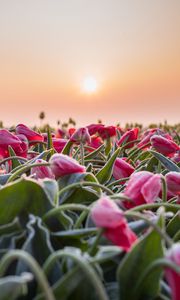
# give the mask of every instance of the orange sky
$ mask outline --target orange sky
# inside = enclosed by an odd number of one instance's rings
[[[79,125],[96,122],[99,117],[109,124],[118,122],[122,123],[136,121],[145,123],[162,121],[166,119],[171,123],[179,122],[180,98],[180,0],[153,0],[149,1],[141,0],[45,0],[33,0],[29,1],[19,0],[0,0],[0,99],[1,109],[0,118],[7,126],[16,123],[37,124],[39,112],[43,110],[46,114],[47,121],[54,125],[58,119],[65,121],[71,116],[76,119]],[[85,77],[90,75],[94,76],[98,84],[97,92],[89,95],[82,92],[82,82]]]

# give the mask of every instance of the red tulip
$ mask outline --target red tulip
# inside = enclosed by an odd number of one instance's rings
[[[125,202],[124,204],[127,208],[142,204],[151,203],[155,202],[161,190],[161,175],[157,174],[154,175],[153,173],[146,171],[142,171],[134,173],[133,173],[130,178],[125,189],[124,194],[130,198],[133,202],[133,204],[131,203],[127,203]]]
[[[18,137],[8,131],[9,130],[1,129],[0,131],[0,154],[1,158],[4,158],[9,156],[8,146],[11,146],[16,153],[17,155],[24,151],[21,149],[22,142]]]
[[[90,135],[87,128],[85,127],[83,127],[78,129],[71,135],[70,140],[71,141],[77,143],[90,143],[91,139]]]
[[[180,173],[178,172],[173,172],[173,171],[168,173],[165,175],[166,183],[167,181],[167,186],[169,191],[176,195],[180,195]]]
[[[139,130],[138,128],[133,128],[135,129],[132,129],[124,133],[118,142],[118,146],[122,146],[120,145],[125,144],[132,141],[133,142],[129,144],[125,147],[126,149],[130,148],[134,146],[134,142],[133,141],[135,141],[137,139]]]
[[[16,154],[19,156],[26,158],[27,156],[28,148],[29,144],[27,139],[26,136],[25,136],[21,134],[17,135],[16,136],[21,140],[21,144],[19,148],[15,149]]]
[[[92,125],[88,125],[87,128],[89,132],[89,133],[91,136],[99,132],[100,129],[104,127],[104,125],[102,124],[90,124]]]
[[[81,165],[74,159],[66,155],[62,154],[53,154],[49,161],[51,165],[51,168],[56,178],[58,178],[65,175],[76,173],[81,173],[85,172],[85,167]]]
[[[91,136],[91,141],[88,145],[93,148],[96,149],[100,147],[103,143],[102,139],[98,136]],[[89,150],[88,148],[88,151],[92,151],[94,150]]]
[[[132,167],[129,163],[124,160],[126,159],[120,158],[116,158],[113,168],[113,177],[117,180],[122,178],[129,177],[134,171],[135,170],[134,167]]]
[[[64,138],[66,133],[65,132],[65,131],[59,128],[57,131],[56,136],[58,138]]]
[[[106,139],[116,136],[116,127],[114,126],[102,126],[104,127],[100,127],[98,130],[98,132],[100,136],[102,139]]]
[[[176,153],[176,151],[180,150],[180,148],[175,142],[171,140],[166,138],[159,135],[153,135],[150,140],[153,147],[159,152],[165,155],[170,156],[171,156]]]
[[[137,237],[134,232],[130,229],[121,209],[109,198],[109,197],[105,196],[101,198],[94,204],[94,205],[91,211],[91,216],[93,221],[96,225],[97,227],[104,228],[104,233],[103,233],[107,239],[108,239],[114,244],[122,248],[126,251],[129,251],[132,246],[137,239]]]
[[[151,139],[151,137],[155,135],[159,135],[166,138],[167,139],[172,140],[172,137],[171,136],[160,129],[159,128],[155,128],[153,129],[149,129],[145,131],[142,137],[140,142],[137,145],[137,147],[144,149],[146,149],[150,147],[146,145],[148,144],[146,143],[150,143]],[[145,146],[145,148],[142,147]]]
[[[165,270],[165,275],[167,282],[168,282],[171,289],[172,295],[172,300],[179,300],[180,298],[180,274],[176,273],[172,268],[168,267],[166,267]],[[172,246],[167,253],[166,258],[171,262],[180,267],[180,243],[177,243]]]
[[[26,136],[29,142],[30,141],[38,141],[40,142],[44,140],[43,136],[40,134],[32,130],[26,126],[22,124],[20,124],[16,126],[16,134],[22,134]]]
[[[59,153],[61,153],[63,149],[68,141],[67,139],[53,138],[52,137],[53,146],[55,150]]]
[[[37,179],[42,179],[46,178],[55,179],[55,177],[50,167],[48,166],[36,166],[32,168],[31,169],[31,174]],[[38,159],[34,162],[37,163],[45,163],[47,162],[41,159]]]

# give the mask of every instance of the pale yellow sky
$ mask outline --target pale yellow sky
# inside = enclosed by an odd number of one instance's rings
[[[59,119],[65,121],[70,116],[76,119],[79,125],[94,122],[99,118],[103,119],[107,124],[119,122],[134,121],[149,123],[162,121],[166,119],[171,123],[179,122],[180,94],[180,0],[136,0],[60,0],[33,0],[29,1],[19,0],[0,0],[0,99],[1,109],[0,118],[8,125],[22,122],[28,124],[38,123],[38,115],[41,110],[46,111],[47,120],[54,124]],[[89,95],[82,93],[82,82],[86,76],[95,76],[99,88],[96,93]]]

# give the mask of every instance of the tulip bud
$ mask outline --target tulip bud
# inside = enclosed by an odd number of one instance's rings
[[[52,155],[49,161],[51,169],[53,172],[56,178],[70,174],[77,173],[81,173],[85,172],[85,167],[81,165],[74,159],[66,155],[62,154],[55,154],[53,155]]]
[[[18,137],[8,131],[9,130],[2,129],[0,131],[0,157],[3,158],[8,157],[9,155],[8,146],[11,146],[13,149],[18,155],[19,151],[21,152],[22,149],[21,148],[22,142]]]
[[[130,164],[125,161],[125,159],[121,158],[116,158],[113,168],[113,177],[117,180],[123,178],[128,177],[133,173],[135,169]]]
[[[106,139],[116,136],[116,127],[114,126],[102,126],[104,127],[100,127],[98,130],[98,132],[100,136],[102,139]]]
[[[31,168],[31,175],[35,175],[33,176],[37,179],[42,179],[46,178],[55,179],[55,177],[50,167],[48,166],[36,166]],[[37,163],[45,163],[47,162],[41,159],[38,159],[34,162]]]
[[[139,172],[133,173],[130,178],[125,189],[124,194],[130,198],[134,203],[133,204],[129,203],[124,203],[125,206],[130,207],[147,203],[154,203],[157,198],[161,190],[161,175],[157,174],[155,175],[150,172],[146,171],[141,171]]]
[[[120,139],[118,143],[118,146],[120,146],[127,143],[132,141],[132,143],[131,143],[125,147],[127,149],[133,147],[134,145],[133,141],[137,139],[139,130],[138,128],[133,128],[135,129],[132,129],[124,133]]]
[[[83,128],[80,128],[73,133],[70,138],[70,141],[77,143],[81,143],[85,144],[86,143],[90,143],[91,139],[90,135],[87,128],[85,127],[81,127]]]
[[[166,183],[167,181],[167,186],[169,191],[176,195],[180,195],[180,173],[178,172],[173,172],[173,171],[168,173],[165,175]]]
[[[91,136],[99,132],[100,129],[104,127],[104,125],[102,124],[91,124],[87,126],[87,128],[89,132],[89,133]]]
[[[159,135],[153,135],[150,140],[153,147],[159,152],[163,154],[168,156],[172,156],[176,151],[180,150],[180,148],[175,142],[171,140],[166,138]]]
[[[40,134],[32,130],[26,126],[22,124],[20,124],[16,126],[16,134],[22,134],[26,136],[29,142],[30,141],[40,141],[40,142],[44,140],[43,136]]]
[[[166,267],[165,270],[165,275],[167,282],[168,282],[171,289],[172,295],[172,300],[179,300],[180,298],[180,274],[176,273],[172,268],[168,267]],[[174,244],[168,251],[166,257],[169,261],[180,267],[180,243],[176,243],[178,244]]]
[[[57,138],[52,138],[53,146],[55,150],[59,153],[61,153],[63,149],[68,141],[67,139]]]
[[[93,221],[97,227],[104,228],[104,232],[103,233],[107,239],[108,239],[114,244],[122,248],[126,251],[129,251],[133,244],[137,239],[137,237],[134,232],[130,229],[121,209],[109,198],[109,197],[105,196],[101,198],[94,204],[94,205],[91,211],[91,217]]]

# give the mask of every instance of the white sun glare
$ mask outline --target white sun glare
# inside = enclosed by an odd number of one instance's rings
[[[87,77],[86,77],[83,82],[83,90],[87,93],[94,93],[97,89],[97,82],[95,78],[91,76]]]

